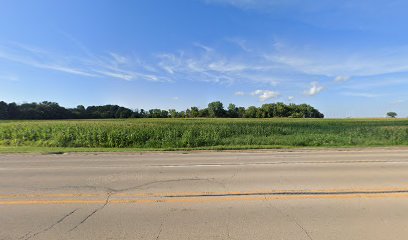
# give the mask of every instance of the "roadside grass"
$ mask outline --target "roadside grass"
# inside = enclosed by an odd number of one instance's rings
[[[335,147],[331,146],[319,147],[305,147],[283,146],[257,145],[249,145],[247,146],[216,146],[208,147],[186,148],[151,148],[153,149],[145,148],[80,148],[58,147],[43,147],[21,146],[14,147],[6,146],[0,146],[0,154],[11,154],[15,153],[22,154],[28,153],[50,155],[56,155],[68,153],[135,153],[158,152],[181,152],[185,153],[197,151],[222,151],[261,150],[280,150],[284,151],[301,150],[340,150],[346,150],[365,149],[369,148],[370,149],[383,148],[389,149],[397,147],[402,148],[408,147],[408,146],[386,146],[382,145],[360,146],[347,146]]]
[[[90,152],[100,153],[109,152],[129,152],[133,153],[142,152],[172,151],[187,151],[185,152],[207,150],[211,151],[234,150],[245,150],[268,149],[290,149],[294,147],[288,146],[216,146],[208,147],[186,148],[80,148],[58,147],[43,147],[21,146],[12,147],[8,146],[0,146],[0,153],[30,153],[53,154],[73,153]]]
[[[282,118],[280,119],[137,119],[115,120],[67,120],[45,121],[0,121],[0,153],[25,152],[53,153],[76,152],[122,152],[159,151],[217,150],[270,149],[293,148],[317,148],[328,147],[332,148],[408,146],[408,119],[292,119]]]

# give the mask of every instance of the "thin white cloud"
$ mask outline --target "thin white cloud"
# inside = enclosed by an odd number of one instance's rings
[[[251,95],[256,96],[258,97],[261,102],[265,102],[265,101],[270,99],[279,97],[281,95],[277,92],[268,90],[257,90],[253,92],[252,91]]]
[[[194,47],[195,46],[202,49],[207,52],[211,52],[215,50],[213,49],[212,48],[200,43],[194,43]]]
[[[336,82],[344,82],[350,80],[350,77],[349,76],[339,75],[340,76],[336,76],[334,80]]]
[[[288,96],[288,100],[290,101],[294,100],[295,97],[293,96]]]
[[[355,97],[356,97],[373,98],[381,96],[380,94],[376,94],[363,92],[342,92],[341,94],[343,95]]]
[[[97,77],[97,75],[93,73],[88,72],[85,70],[79,68],[61,65],[59,65],[51,63],[46,63],[42,64],[33,62],[31,62],[31,66],[58,71],[71,74],[80,75],[88,77]]]
[[[234,44],[239,47],[239,48],[245,52],[250,52],[254,51],[252,49],[248,47],[247,42],[246,40],[237,38],[229,38],[226,40]]]
[[[325,87],[321,86],[318,82],[312,82],[310,87],[306,92],[305,90],[305,95],[310,96],[314,96],[320,93],[324,88]]]
[[[289,46],[287,44],[282,46],[275,52],[265,54],[264,56],[270,63],[278,64],[292,71],[302,73],[308,75],[313,75],[329,77],[337,76],[334,80],[340,82],[350,80],[350,76],[357,77],[371,77],[380,75],[402,73],[408,72],[408,46],[399,46],[383,49],[377,49],[377,51],[363,52],[354,51],[348,55],[346,51],[343,53],[334,52],[330,50],[309,47],[307,48]]]
[[[106,76],[114,78],[122,79],[128,81],[135,79],[133,78],[135,77],[131,74],[127,73],[111,72],[107,71],[96,70],[94,71],[104,76]]]
[[[22,64],[27,65],[38,68],[46,69],[68,73],[90,77],[95,77],[96,75],[92,73],[88,72],[77,67],[70,66],[69,64],[64,64],[59,60],[55,59],[54,61],[49,61],[49,54],[44,54],[47,52],[31,49],[26,47],[18,49],[12,49],[12,51],[0,46],[0,59],[16,62]],[[18,50],[20,51],[14,51]]]
[[[175,52],[167,52],[145,56],[143,60],[131,55],[126,55],[113,51],[106,51],[104,55],[95,54],[78,42],[82,54],[73,56],[68,54],[52,52],[48,50],[16,43],[7,45],[0,45],[0,59],[16,62],[29,66],[88,77],[118,79],[128,81],[140,80],[158,82],[191,81],[199,81],[230,85],[235,83],[258,84],[260,88],[266,88],[267,84],[274,87],[291,88],[302,93],[305,84],[311,79],[319,79],[326,82],[331,81],[330,89],[357,91],[366,87],[378,88],[383,86],[408,84],[407,80],[401,77],[394,82],[389,78],[385,79],[382,75],[408,71],[408,47],[394,48],[365,54],[356,52],[352,55],[336,55],[321,49],[311,47],[305,48],[291,45],[279,38],[272,48],[259,50],[255,48],[250,51],[237,51],[233,53],[225,53],[210,46],[198,43],[194,44],[197,48]],[[324,88],[315,81],[305,93],[309,96],[313,96],[321,92]],[[238,43],[247,43],[242,39],[238,39]],[[345,84],[332,84],[339,81]],[[352,77],[354,81],[347,81]]]
[[[107,55],[103,56],[97,56],[93,54],[87,49],[82,47],[86,53],[87,57],[73,56],[68,56],[51,52],[46,50],[21,44],[13,43],[14,44],[0,46],[0,59],[15,62],[37,68],[46,69],[71,74],[89,77],[95,77],[99,78],[106,77],[128,81],[141,79],[143,80],[160,82],[171,81],[168,77],[156,75],[153,71],[149,71],[147,65],[141,65],[139,61],[130,61],[127,57],[111,52]]]
[[[242,91],[238,91],[233,94],[236,96],[243,96],[246,94]]]
[[[196,53],[186,53],[182,52],[178,54],[168,53],[157,54],[156,57],[159,59],[157,64],[163,71],[179,80],[187,79],[193,81],[216,82],[214,83],[232,84],[236,82],[265,83],[273,85],[277,85],[280,81],[274,72],[277,67],[272,64],[264,61],[264,58],[254,53],[244,53],[252,55],[250,58],[242,57],[227,56],[213,49],[211,51],[207,51]]]
[[[121,55],[117,53],[109,52],[109,53],[115,61],[116,63],[120,64],[124,64],[128,63],[128,59],[124,56]]]

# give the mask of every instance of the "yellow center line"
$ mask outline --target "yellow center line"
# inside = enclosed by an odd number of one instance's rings
[[[71,193],[51,194],[44,194],[38,193],[40,194],[0,194],[0,199],[19,198],[40,198],[45,197],[50,198],[69,197],[94,197],[103,196],[107,194],[87,193]]]
[[[408,198],[408,194],[404,193],[405,194],[359,194],[337,195],[300,195],[278,196],[260,196],[240,197],[236,196],[222,197],[199,197],[177,198],[153,199],[113,199],[108,201],[108,204],[136,204],[169,203],[200,203],[223,202],[257,201],[291,200],[321,199],[369,199],[392,198]],[[64,200],[30,200],[8,201],[0,201],[0,205],[41,205],[64,204],[102,204],[106,203],[106,199],[91,200],[62,199]]]
[[[305,199],[342,199],[365,198],[395,198],[408,197],[408,188],[403,188],[390,187],[388,188],[366,189],[330,189],[308,190],[279,190],[240,192],[241,191],[231,192],[198,192],[154,193],[124,193],[110,194],[109,204],[129,204],[133,203],[137,204],[146,203],[166,203],[189,202],[213,202],[236,201],[278,200]],[[0,205],[17,205],[62,204],[102,204],[106,203],[106,198],[109,194],[96,193],[91,193],[87,194],[83,193],[40,194],[4,194],[0,196],[4,200],[0,201]]]
[[[213,192],[209,191],[205,192],[164,192],[159,193],[155,192],[147,193],[111,193],[110,196],[125,197],[181,197],[186,196],[191,197],[198,196],[231,195],[261,195],[276,194],[278,193],[283,195],[286,194],[302,193],[300,194],[323,193],[332,194],[353,193],[353,192],[357,193],[361,192],[366,193],[374,193],[406,191],[408,192],[408,187],[404,188],[400,187],[389,187],[385,188],[367,188],[335,189],[316,189],[314,190],[310,189],[304,190],[300,189],[282,190],[277,189],[273,190],[265,190],[243,191]],[[0,194],[0,199],[29,198],[55,198],[74,197],[78,198],[95,197],[106,197],[107,193],[58,193],[52,194],[40,193],[35,194]]]

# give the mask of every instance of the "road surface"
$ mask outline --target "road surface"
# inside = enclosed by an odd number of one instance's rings
[[[361,150],[332,150],[254,151],[250,152],[126,153],[41,155],[0,155],[0,239],[149,239],[153,240],[160,239],[285,239],[302,240],[359,239],[408,239],[408,149],[379,149]]]

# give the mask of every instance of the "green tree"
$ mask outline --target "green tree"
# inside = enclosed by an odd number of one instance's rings
[[[132,115],[133,111],[129,109],[123,107],[119,107],[115,114],[115,118],[130,118]]]
[[[209,117],[209,113],[208,108],[203,108],[205,109],[200,109],[199,112],[199,117],[203,117],[204,118]]]
[[[16,103],[12,102],[14,103],[9,103],[8,106],[7,110],[9,119],[20,119],[20,105],[19,107]]]
[[[238,109],[235,104],[230,103],[228,106],[228,109],[227,113],[228,117],[235,118],[237,118],[239,116]]]
[[[185,113],[185,117],[187,118],[191,118],[191,110],[190,109],[186,109]]]
[[[257,110],[258,110],[255,106],[251,106],[247,108],[245,112],[245,118],[256,118],[257,116]]]
[[[139,114],[140,118],[144,118],[147,117],[147,114],[145,110],[144,109],[140,109],[140,110]]]
[[[275,104],[263,104],[259,110],[262,118],[271,118],[275,116],[276,109]]]
[[[217,102],[212,102],[208,104],[208,107],[209,117],[213,117],[217,118],[224,117],[226,112],[224,108],[222,103],[219,101],[215,101]]]
[[[388,112],[387,115],[387,117],[392,118],[396,118],[398,114],[395,112]]]
[[[162,118],[162,110],[160,109],[150,109],[148,115],[149,118]]]
[[[286,104],[282,103],[283,102],[279,102],[277,103],[276,104],[276,111],[275,116],[278,117],[287,117],[289,116],[288,111],[289,113],[289,109]]]
[[[214,117],[218,118],[223,117],[269,118],[274,117],[323,118],[324,115],[308,104],[302,104],[298,105],[294,104],[287,105],[283,103],[274,103],[264,104],[259,108],[252,106],[247,109],[243,107],[238,107],[234,104],[229,104],[226,111],[223,105],[220,101],[208,103],[208,108],[200,109],[197,107],[191,107],[185,111],[177,112],[174,108],[168,111],[160,109],[152,109],[147,112],[143,110],[133,110],[116,105],[90,106],[86,108],[80,105],[75,108],[71,108],[67,109],[54,102],[45,101],[40,103],[26,103],[19,105],[12,103],[8,104],[0,100],[0,119],[63,119],[76,118],[84,119],[125,118],[145,118],[143,117],[157,118],[178,117],[183,118],[190,117],[194,118],[199,117]],[[391,112],[386,115],[389,117],[396,117],[397,113]]]
[[[174,109],[169,109],[169,114],[171,118],[177,118],[178,116],[178,112]]]
[[[245,117],[245,113],[246,109],[243,107],[238,107],[237,113],[238,111],[238,117],[240,118],[244,118]]]
[[[8,117],[8,104],[3,101],[0,101],[0,119],[3,120],[8,119],[9,115]]]
[[[195,118],[199,117],[199,108],[197,107],[191,107],[190,114],[191,117]]]

